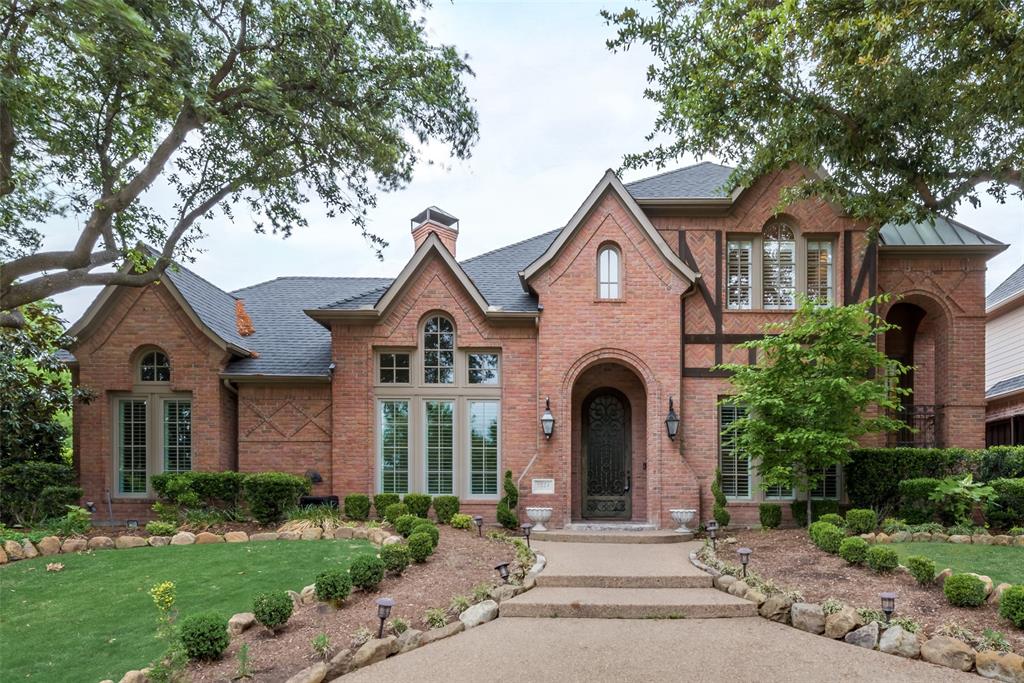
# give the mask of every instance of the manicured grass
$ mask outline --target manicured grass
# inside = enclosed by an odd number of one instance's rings
[[[891,545],[899,555],[901,562],[911,555],[922,555],[935,560],[938,572],[949,566],[955,573],[972,572],[989,576],[995,583],[1006,582],[1016,584],[1024,584],[1024,547],[921,542],[923,543],[900,543]]]
[[[101,551],[91,554],[51,556],[16,562],[0,568],[0,647],[2,654],[2,680],[73,681],[119,680],[126,671],[145,667],[162,652],[163,646],[155,637],[157,611],[147,591],[155,584],[167,580],[176,582],[178,618],[209,609],[227,616],[250,609],[255,593],[271,590],[300,590],[329,565],[347,566],[356,555],[377,553],[367,541],[330,541],[326,540],[178,546]],[[47,562],[62,562],[66,568],[59,572],[46,572]]]

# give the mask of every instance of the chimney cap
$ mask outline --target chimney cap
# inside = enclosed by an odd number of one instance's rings
[[[435,206],[430,206],[422,211],[410,220],[412,229],[427,222],[433,222],[452,229],[458,232],[458,223],[459,219],[447,212]]]

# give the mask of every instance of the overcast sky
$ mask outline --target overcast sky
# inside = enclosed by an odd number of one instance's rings
[[[625,153],[644,150],[657,109],[642,97],[649,55],[641,51],[613,55],[604,46],[612,31],[598,15],[603,4],[591,2],[561,3],[494,3],[457,1],[451,4],[441,1],[427,16],[433,37],[468,52],[476,77],[468,84],[480,116],[480,140],[470,160],[445,167],[423,166],[407,189],[379,197],[379,207],[370,214],[369,229],[391,242],[380,262],[355,228],[343,219],[328,219],[315,203],[304,209],[310,227],[296,231],[290,239],[254,233],[241,210],[233,223],[210,223],[197,261],[189,267],[226,291],[287,275],[352,276],[395,276],[412,253],[409,219],[428,205],[437,205],[460,218],[459,259],[472,256],[565,224],[607,168],[618,168]],[[1008,244],[1012,247],[989,262],[987,285],[989,291],[1024,261],[1024,208],[1018,199],[1004,206],[988,200],[980,209],[965,208],[956,216],[963,222]],[[99,291],[96,287],[57,296],[70,323],[77,319]],[[70,249],[75,236],[72,228],[50,234],[46,247]],[[626,181],[648,174],[629,172]]]

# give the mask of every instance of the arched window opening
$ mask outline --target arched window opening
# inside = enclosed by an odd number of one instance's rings
[[[445,317],[439,316],[433,316],[428,319],[424,327],[424,381],[428,384],[453,384],[455,380],[455,332],[453,323]]]
[[[618,249],[613,246],[605,246],[600,249],[598,256],[598,265],[599,285],[598,294],[600,299],[617,299],[621,297],[620,269],[620,255]]]
[[[768,309],[790,309],[795,307],[796,279],[796,242],[792,228],[784,222],[776,221],[765,226],[762,236],[762,280],[763,308]]]
[[[169,382],[171,378],[171,369],[167,355],[160,351],[153,350],[144,354],[140,362],[140,381],[145,382]]]

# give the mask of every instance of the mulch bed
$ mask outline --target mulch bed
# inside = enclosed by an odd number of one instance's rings
[[[896,615],[912,618],[923,626],[926,633],[930,634],[945,623],[953,621],[979,635],[987,628],[1002,631],[1017,653],[1024,653],[1024,632],[998,616],[996,608],[987,605],[977,608],[959,608],[949,605],[939,586],[922,587],[908,574],[901,572],[881,575],[863,567],[849,565],[838,556],[828,554],[813,545],[804,529],[768,530],[743,530],[729,533],[728,537],[736,539],[735,543],[718,542],[718,557],[733,564],[739,564],[735,549],[745,545],[753,550],[749,567],[764,578],[773,580],[780,588],[800,591],[808,602],[819,603],[829,597],[836,598],[853,607],[880,609],[879,592],[892,591],[897,594]]]
[[[414,628],[427,630],[422,617],[430,607],[448,608],[451,598],[458,595],[471,596],[473,587],[482,583],[497,584],[498,578],[493,567],[514,558],[514,548],[507,543],[478,537],[476,531],[456,530],[442,525],[439,547],[425,564],[413,564],[399,577],[386,577],[375,593],[354,592],[339,610],[326,605],[304,605],[296,609],[284,630],[273,635],[257,624],[242,635],[232,638],[231,644],[220,660],[211,664],[190,666],[188,674],[194,682],[231,682],[237,671],[237,654],[243,643],[248,643],[251,666],[254,676],[250,681],[267,682],[285,681],[300,670],[316,662],[310,642],[321,633],[327,634],[332,647],[331,655],[350,646],[352,635],[362,626],[377,633],[376,599],[385,596],[393,598],[396,603],[390,616],[405,619]],[[322,568],[310,567],[310,584]],[[289,589],[300,591],[303,586],[294,586]]]

